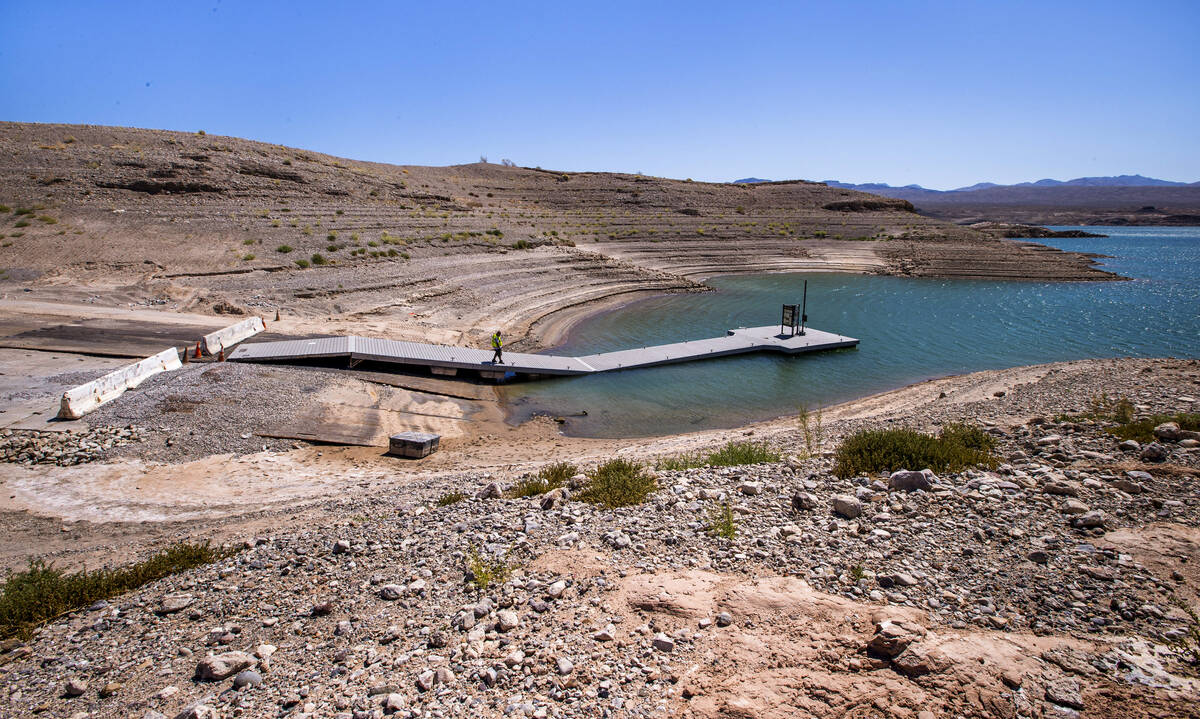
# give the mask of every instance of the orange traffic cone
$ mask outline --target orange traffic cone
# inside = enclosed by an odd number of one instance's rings
[[[276,322],[280,321],[280,313],[278,307],[275,314],[275,320]]]
[[[219,362],[223,362],[225,361],[225,357],[224,353],[223,348],[219,350],[217,361]]]
[[[190,360],[188,348],[185,346],[182,352],[182,363],[185,364],[189,363]]]
[[[201,350],[201,342],[197,341],[194,354],[193,359],[199,359],[202,357]]]

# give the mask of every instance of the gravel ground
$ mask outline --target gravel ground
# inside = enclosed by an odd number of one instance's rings
[[[351,381],[331,374],[298,368],[227,363],[191,364],[180,370],[155,376],[136,389],[89,415],[87,420],[94,425],[138,425],[144,428],[144,442],[122,447],[111,453],[109,457],[134,456],[165,462],[185,461],[223,453],[248,454],[266,449],[278,451],[293,448],[295,441],[260,437],[253,434],[276,422],[297,416],[315,407],[313,396],[337,383]]]
[[[1093,421],[1040,419],[991,426],[1004,462],[998,469],[928,477],[833,477],[829,455],[803,459],[795,432],[772,439],[789,457],[778,463],[657,473],[659,490],[643,505],[607,511],[567,498],[504,499],[487,486],[515,480],[474,471],[431,475],[408,486],[330,500],[318,520],[246,537],[236,557],[170,578],[54,622],[25,644],[10,641],[3,656],[2,716],[405,716],[816,716],[1196,716],[1197,674],[1165,646],[1190,625],[1172,597],[1195,603],[1200,586],[1200,452],[1179,435],[1146,447],[1123,446]],[[1149,412],[1191,410],[1196,363],[1118,363],[1087,376]],[[1053,375],[997,398],[894,420],[917,425],[968,417],[1086,410],[1091,388]],[[507,567],[512,574],[480,591],[467,581],[473,555]],[[728,503],[737,531],[730,541],[710,532],[714,512]],[[859,426],[887,424],[886,419],[831,424],[827,443]],[[446,507],[436,501],[453,490],[470,496]],[[925,479],[927,488],[906,492],[898,483]]]

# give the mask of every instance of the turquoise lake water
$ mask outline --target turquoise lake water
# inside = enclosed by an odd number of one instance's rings
[[[512,421],[521,422],[538,413],[569,417],[563,431],[571,435],[601,437],[649,436],[740,425],[848,400],[932,378],[981,370],[1076,359],[1130,356],[1200,357],[1200,227],[1087,227],[1109,237],[1040,241],[1065,249],[1111,255],[1101,261],[1104,267],[1134,280],[1125,282],[1049,283],[922,279],[815,273],[717,277],[707,282],[717,292],[649,298],[583,322],[554,353],[574,355],[722,335],[728,328],[777,324],[782,303],[799,302],[803,280],[808,280],[809,326],[861,339],[859,348],[791,357],[766,353],[600,375],[546,380],[509,385],[502,390]]]

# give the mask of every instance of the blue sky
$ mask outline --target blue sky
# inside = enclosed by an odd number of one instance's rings
[[[1133,172],[1186,182],[1200,180],[1200,1],[989,2],[728,2],[304,2],[68,2],[0,0],[0,119],[152,127],[239,136],[368,160],[441,165],[510,158],[518,164],[568,170],[612,170],[723,182],[746,176],[916,183],[943,189],[984,181],[1006,182]]]

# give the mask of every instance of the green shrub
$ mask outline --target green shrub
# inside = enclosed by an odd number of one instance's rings
[[[283,244],[275,248],[277,252],[286,254],[292,252],[294,248],[287,244]]]
[[[520,250],[530,249],[533,245],[528,241],[524,239],[520,239],[515,242],[512,246],[513,249]]]
[[[22,228],[30,226],[30,222],[26,220],[19,220],[13,225],[17,228]]]
[[[536,475],[522,478],[514,486],[509,492],[510,497],[522,497],[537,496],[566,485],[568,481],[578,470],[574,465],[566,462],[559,462],[541,468]]]
[[[1068,422],[1082,419],[1103,422],[1115,422],[1119,424],[1128,424],[1132,422],[1134,417],[1134,405],[1128,397],[1119,397],[1111,400],[1105,392],[1091,398],[1088,411],[1072,414],[1059,414],[1053,418],[1058,422]]]
[[[472,548],[467,559],[467,581],[476,588],[480,590],[485,590],[492,584],[505,581],[511,574],[512,568],[507,561],[507,554],[500,558],[492,558],[484,556],[478,549]]]
[[[1131,439],[1143,443],[1154,441],[1153,429],[1160,424],[1167,422],[1176,422],[1181,429],[1189,431],[1200,431],[1200,413],[1178,413],[1173,415],[1156,414],[1136,421],[1131,419],[1114,427],[1107,427],[1105,431],[1123,440]]]
[[[311,261],[312,265],[317,266],[327,265],[329,260],[319,253],[314,253],[311,257]]]
[[[708,532],[714,536],[730,540],[734,539],[737,529],[736,522],[729,504],[726,501],[721,507],[712,509],[709,514],[709,521]]]
[[[813,456],[823,443],[824,439],[822,413],[819,408],[814,412],[809,410],[806,405],[801,405],[798,412],[798,419],[805,448],[806,455],[809,457]]]
[[[35,210],[31,208],[19,208],[13,213],[17,216],[33,215],[35,212]]]
[[[443,495],[438,499],[436,503],[438,507],[450,506],[466,499],[467,498],[465,494],[455,491]]]
[[[144,561],[122,567],[88,570],[67,574],[40,560],[30,560],[28,571],[9,572],[0,595],[0,638],[16,635],[28,638],[35,628],[66,613],[89,605],[99,600],[113,597],[169,575],[226,558],[232,555],[232,551],[210,547],[209,542],[197,543],[184,542],[166,548]]]
[[[252,245],[255,243],[255,239],[251,238],[247,238],[243,240],[243,245]]]
[[[8,213],[12,211],[12,209],[9,205],[0,204],[0,213]]]
[[[589,479],[578,495],[580,500],[609,508],[614,508],[639,504],[657,489],[656,481],[641,464],[618,458],[609,461],[599,466],[589,475]]]
[[[310,265],[309,261],[304,259],[295,260],[295,264],[301,269],[307,269]]]
[[[242,257],[243,261],[250,261],[254,260],[256,256],[252,253],[247,253],[249,254],[246,254]]]
[[[952,422],[944,425],[940,433],[941,439],[945,442],[955,443],[966,448],[991,453],[996,447],[996,439],[977,426],[965,423]]]
[[[676,457],[659,460],[656,466],[662,470],[679,470],[704,466],[734,466],[750,464],[778,462],[781,456],[763,443],[731,441],[719,449],[706,453],[697,452],[680,455]]]
[[[955,472],[970,466],[979,465],[994,468],[999,461],[989,452],[995,441],[975,428],[962,425],[948,425],[942,436],[936,437],[908,429],[862,430],[845,439],[836,451],[833,472],[839,479],[905,469],[916,470],[928,468],[936,472]]]

